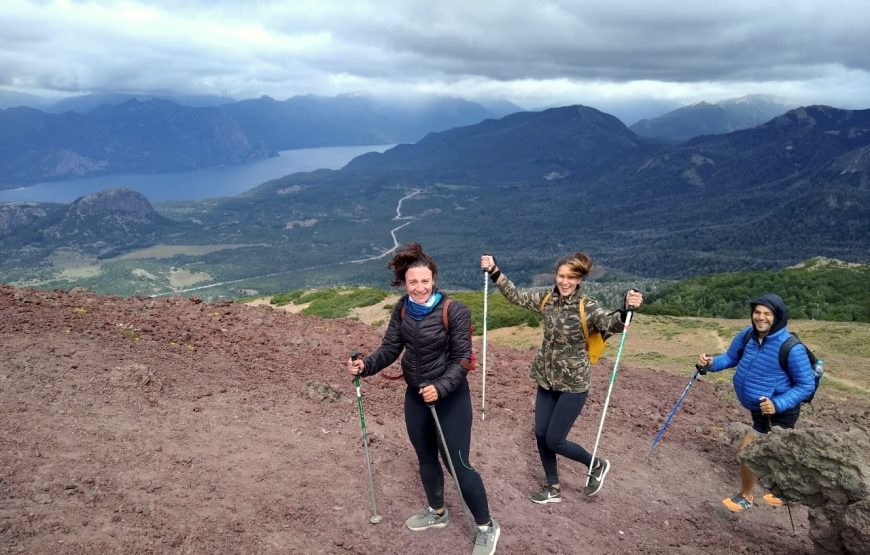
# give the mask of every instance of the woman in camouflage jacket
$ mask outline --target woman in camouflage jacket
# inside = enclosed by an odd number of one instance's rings
[[[499,269],[493,257],[485,254],[481,258],[481,268],[490,274],[491,279],[509,302],[541,314],[544,339],[531,367],[530,377],[537,383],[535,410],[535,435],[547,483],[538,491],[532,493],[529,499],[538,504],[561,502],[561,492],[556,459],[557,453],[592,468],[591,477],[584,491],[587,495],[594,495],[600,490],[610,465],[608,459],[596,458],[593,468],[592,455],[580,445],[568,440],[567,436],[587,400],[590,381],[590,362],[580,316],[579,302],[584,303],[588,330],[600,330],[606,335],[622,332],[624,328],[625,310],[605,310],[594,299],[582,297],[580,286],[582,279],[593,269],[593,262],[586,253],[579,252],[561,258],[556,262],[555,284],[552,290],[519,290]],[[641,292],[631,290],[626,294],[625,307],[637,308],[643,301]]]

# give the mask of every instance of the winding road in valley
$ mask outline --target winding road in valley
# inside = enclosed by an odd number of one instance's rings
[[[422,193],[423,189],[415,189],[398,200],[396,208],[396,215],[392,220],[397,221],[408,220],[389,231],[393,241],[392,247],[378,255],[359,259],[292,269],[283,271],[231,280],[193,287],[180,289],[172,289],[164,293],[152,295],[152,297],[159,297],[203,290],[226,285],[230,285],[252,280],[278,276],[296,272],[307,271],[329,267],[336,265],[357,264],[382,259],[394,252],[400,244],[396,234],[399,230],[411,224],[416,218],[412,216],[402,216],[402,203],[406,200]]]
[[[361,263],[374,260],[382,259],[393,252],[398,248],[399,244],[396,234],[397,231],[412,223],[417,218],[409,216],[402,216],[401,211],[403,201],[404,201],[422,192],[419,188],[399,199],[396,209],[396,216],[392,219],[396,221],[406,220],[410,220],[394,228],[390,232],[394,243],[393,247],[376,256],[350,261],[350,263]]]

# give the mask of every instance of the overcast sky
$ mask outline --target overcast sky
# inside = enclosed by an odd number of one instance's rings
[[[870,1],[732,0],[723,3],[688,0],[405,0],[126,0],[2,0],[0,11],[0,92],[65,95],[101,92],[212,94],[242,99],[267,95],[282,100],[298,94],[385,93],[438,93],[476,100],[505,99],[527,109],[573,104],[607,107],[636,102],[663,101],[679,105],[732,98],[754,93],[772,94],[794,104],[825,104],[846,108],[870,108]]]

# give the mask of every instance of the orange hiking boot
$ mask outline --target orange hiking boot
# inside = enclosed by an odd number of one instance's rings
[[[768,492],[761,498],[769,505],[775,507],[781,507],[784,503],[781,498],[776,497],[772,492]]]
[[[745,497],[740,493],[736,493],[733,497],[724,499],[722,502],[725,507],[731,511],[737,513],[750,508],[753,504],[754,500],[754,496]]]

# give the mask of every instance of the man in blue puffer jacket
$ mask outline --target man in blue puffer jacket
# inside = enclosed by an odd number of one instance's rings
[[[806,349],[802,344],[795,345],[789,353],[787,370],[782,369],[779,362],[780,346],[791,336],[787,328],[788,314],[784,301],[777,294],[769,293],[750,300],[751,314],[751,325],[741,331],[732,341],[727,352],[714,358],[702,352],[697,363],[714,372],[737,366],[732,382],[737,397],[743,406],[751,412],[753,424],[752,428],[742,440],[738,449],[741,450],[751,443],[757,434],[767,434],[773,426],[793,429],[800,415],[800,403],[815,390],[814,376]],[[739,512],[752,506],[754,498],[752,491],[756,481],[755,475],[741,461],[740,466],[741,489],[739,493],[722,501],[732,512]],[[783,502],[769,492],[762,497],[770,505],[779,506]],[[751,334],[741,356],[740,351],[747,333]]]

